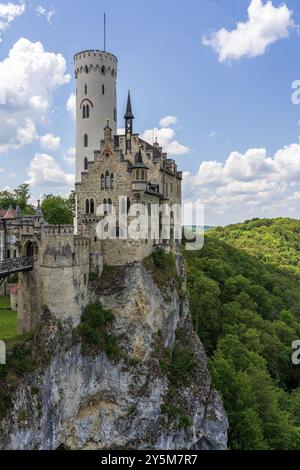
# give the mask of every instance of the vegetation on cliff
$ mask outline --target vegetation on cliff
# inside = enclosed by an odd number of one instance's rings
[[[300,368],[292,364],[292,342],[300,338],[300,221],[285,219],[257,220],[209,231],[206,236],[204,248],[198,252],[185,252],[188,271],[188,283],[191,309],[194,325],[210,357],[210,368],[216,388],[221,392],[230,423],[229,444],[232,449],[300,449]]]

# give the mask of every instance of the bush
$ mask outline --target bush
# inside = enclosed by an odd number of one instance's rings
[[[179,385],[188,382],[195,368],[196,364],[194,355],[192,351],[188,347],[180,345],[181,344],[176,344],[175,348],[173,352],[171,367],[171,378],[170,376],[171,382],[175,385]]]
[[[109,358],[113,360],[118,360],[120,356],[120,352],[116,342],[115,336],[109,333],[108,330],[109,325],[114,321],[114,314],[109,310],[105,310],[100,303],[96,303],[87,307],[82,317],[81,323],[74,333],[80,336],[84,353],[90,354],[96,352],[100,349],[104,350]]]

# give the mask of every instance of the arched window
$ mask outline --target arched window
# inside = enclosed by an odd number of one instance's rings
[[[103,65],[101,69],[101,73],[104,74],[105,74],[105,66]]]
[[[110,177],[109,172],[106,172],[105,179],[105,189],[108,190],[110,189]]]
[[[102,95],[106,94],[105,93],[105,87],[106,86],[102,85]]]
[[[104,208],[104,213],[106,216],[107,212],[107,199],[105,198],[103,202]]]
[[[86,118],[89,118],[90,116],[90,109],[89,105],[86,105]]]
[[[88,147],[88,136],[86,133],[84,136],[84,147]]]
[[[111,214],[112,212],[112,201],[109,197],[108,202],[108,213]]]
[[[103,173],[101,176],[101,190],[104,190],[105,188],[105,177]]]
[[[114,175],[115,174],[111,173],[110,180],[110,184],[112,191],[114,188],[114,183],[115,185],[114,179]]]
[[[91,198],[90,205],[90,213],[93,214],[94,214],[95,210],[94,200],[92,199]]]
[[[88,75],[89,71],[88,66],[85,66],[85,71]]]
[[[88,170],[88,160],[87,156],[84,160],[84,169],[85,171]]]
[[[87,85],[85,85],[85,95],[87,95]]]
[[[86,200],[86,208],[85,213],[88,214],[89,214],[90,210],[89,200]]]

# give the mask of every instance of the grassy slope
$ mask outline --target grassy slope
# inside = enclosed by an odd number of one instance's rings
[[[10,304],[9,295],[4,297],[0,297],[0,339],[4,341],[10,340],[16,337],[17,317],[17,313],[12,311],[10,308]]]
[[[300,369],[291,363],[292,341],[300,339],[300,221],[285,219],[269,220],[256,220],[223,228],[214,229],[206,234],[206,244],[200,252],[185,252],[188,271],[188,282],[191,308],[194,324],[210,356],[210,366],[217,388],[221,391],[230,422],[230,446],[234,449],[300,449]]]

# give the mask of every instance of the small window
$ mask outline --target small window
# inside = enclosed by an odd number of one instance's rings
[[[114,187],[114,182],[115,184],[114,179],[114,174],[112,173],[110,177],[111,178],[110,185],[111,183],[111,188],[113,191]]]
[[[86,118],[89,118],[90,116],[90,109],[89,105],[86,105]]]
[[[90,213],[93,214],[94,214],[95,210],[94,200],[92,199],[90,203]]]
[[[103,173],[101,176],[101,190],[104,190],[105,188],[105,178]]]
[[[108,172],[106,172],[105,179],[105,189],[108,190],[110,189],[110,176]]]
[[[110,199],[108,199],[108,213],[111,214],[112,212],[112,200]]]
[[[86,133],[84,136],[84,147],[88,147],[88,136]]]
[[[104,74],[105,74],[105,66],[103,65],[101,69],[101,73]]]
[[[86,117],[86,106],[84,105],[82,109],[82,118],[85,119]]]
[[[145,179],[145,170],[141,170],[141,180],[144,181]]]
[[[117,119],[117,112],[115,108],[114,110],[114,120],[116,123]]]
[[[136,170],[136,180],[139,181],[140,177],[140,171],[138,170]]]
[[[84,161],[84,169],[85,171],[88,170],[88,158],[85,158]]]
[[[88,75],[89,71],[88,66],[85,66],[85,71]]]
[[[105,93],[105,87],[106,86],[102,85],[102,95],[106,94]]]
[[[89,210],[90,212],[89,208],[90,210],[89,200],[86,200],[86,208],[85,213],[88,214],[89,214]]]
[[[85,95],[87,95],[87,85],[85,85]]]

